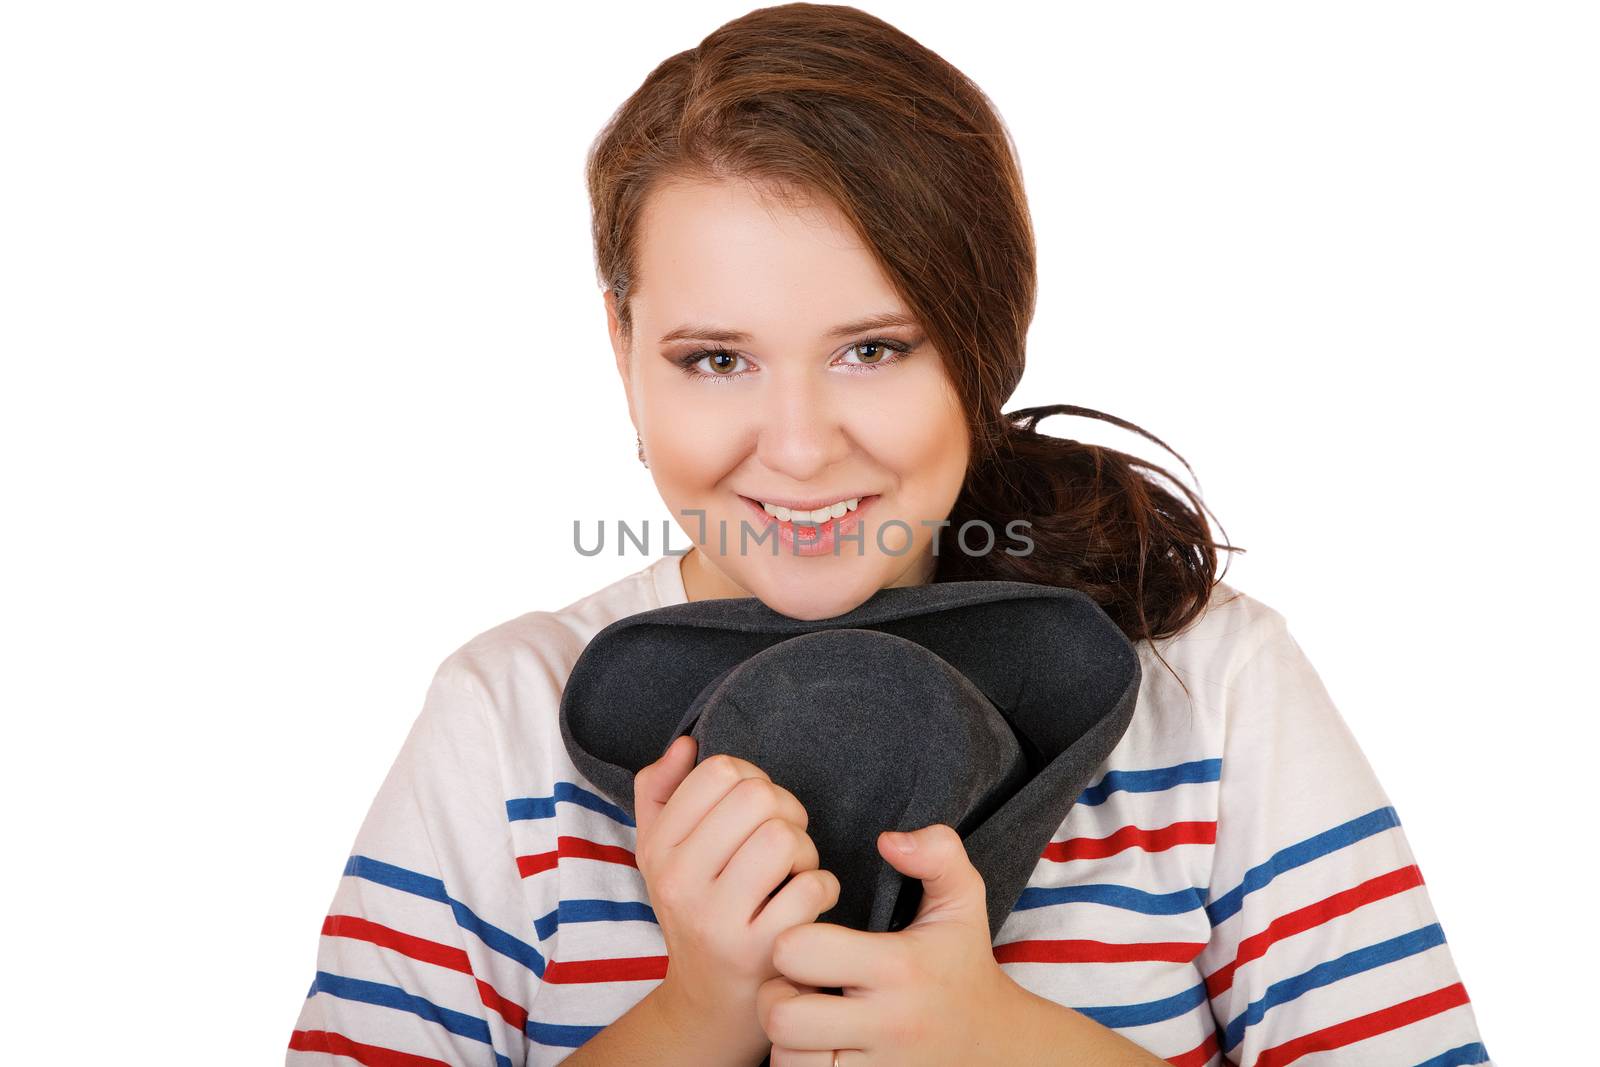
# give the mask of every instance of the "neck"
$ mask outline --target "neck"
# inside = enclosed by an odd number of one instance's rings
[[[706,561],[704,551],[694,546],[680,561],[680,570],[687,598],[691,602],[705,600],[751,596],[751,594]]]

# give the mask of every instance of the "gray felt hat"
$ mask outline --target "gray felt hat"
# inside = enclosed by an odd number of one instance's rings
[[[1132,643],[1091,598],[1075,589],[1010,581],[962,581],[883,589],[846,614],[823,620],[799,620],[776,612],[754,597],[689,602],[630,615],[601,629],[580,655],[562,694],[559,717],[562,739],[578,771],[634,819],[633,778],[685,732],[697,740],[697,760],[725,752],[757,765],[804,805],[821,866],[839,877],[840,900],[818,920],[870,931],[893,931],[910,923],[921,899],[921,882],[896,872],[878,853],[875,840],[882,830],[915,830],[939,821],[955,828],[985,882],[991,940],[1011,911],[1055,830],[1129,726],[1141,679],[1139,660]]]

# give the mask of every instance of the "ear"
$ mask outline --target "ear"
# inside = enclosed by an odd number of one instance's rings
[[[617,309],[614,290],[608,287],[603,292],[604,305],[606,310],[608,331],[613,352],[616,368],[624,388],[628,406],[630,419],[637,429],[638,424],[634,412],[629,352],[622,335]]]

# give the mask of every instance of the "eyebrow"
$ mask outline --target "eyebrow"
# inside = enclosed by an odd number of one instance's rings
[[[722,343],[747,343],[752,339],[750,334],[705,324],[686,324],[670,331],[662,336],[659,343],[666,344],[674,341],[687,339],[712,341]],[[887,312],[873,315],[837,326],[824,335],[831,338],[841,338],[889,327],[916,327],[918,322],[910,316],[899,312]]]

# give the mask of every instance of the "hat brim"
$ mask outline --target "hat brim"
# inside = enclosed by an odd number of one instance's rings
[[[1138,652],[1101,607],[1080,590],[1021,582],[967,581],[882,589],[850,612],[825,620],[801,620],[780,614],[755,597],[689,602],[634,614],[607,625],[589,642],[566,681],[559,714],[562,739],[578,771],[634,820],[633,781],[638,771],[659,759],[683,726],[686,710],[718,679],[761,651],[798,634],[838,628],[876,629],[918,643],[958,669],[1010,724],[1027,762],[1026,784],[964,839],[969,857],[986,878],[992,936],[1011,909],[1058,826],[1131,722],[1141,676]]]

